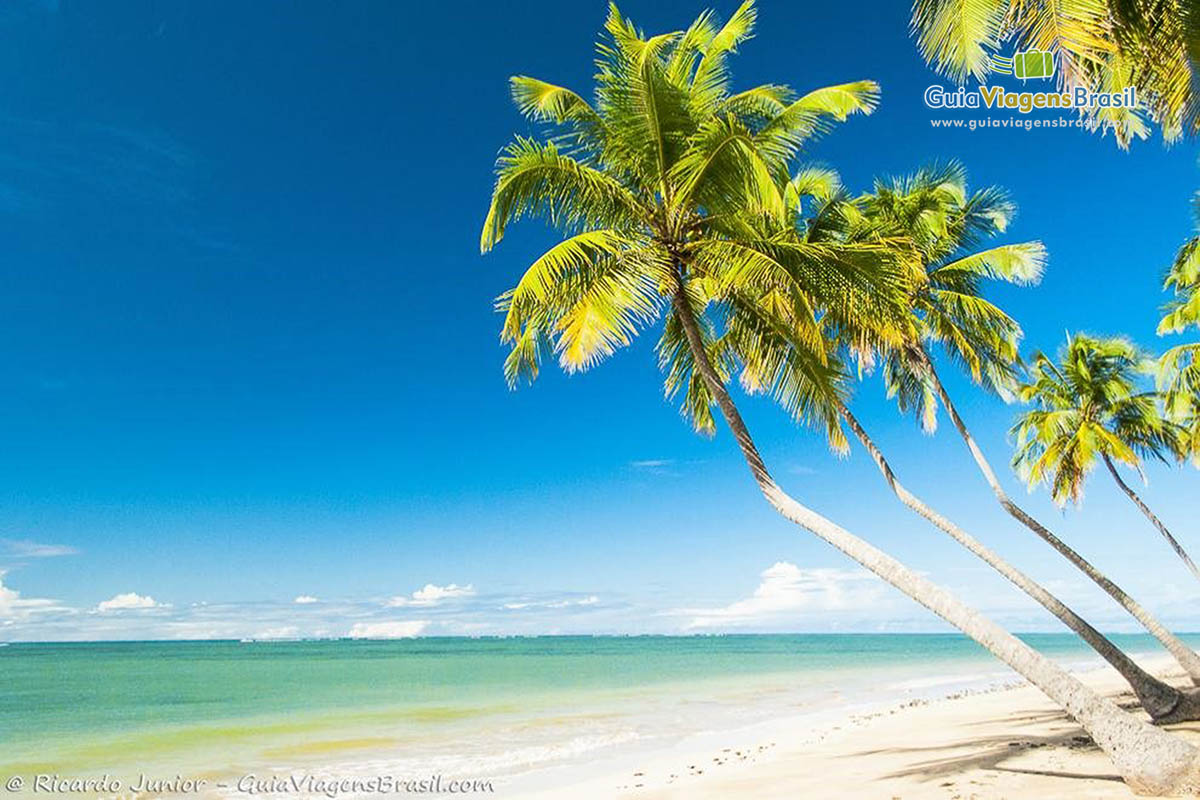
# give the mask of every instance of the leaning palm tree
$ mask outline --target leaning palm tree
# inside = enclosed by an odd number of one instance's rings
[[[1082,2],[1044,2],[1037,0],[913,0],[911,26],[923,57],[935,70],[961,83],[970,76],[985,82],[991,68],[991,56],[1007,43],[1017,50],[1036,49],[1054,53],[1058,85],[1068,91],[1079,87],[1091,92],[1118,92],[1133,86],[1145,110],[1160,126],[1166,141],[1173,141],[1185,132],[1195,134],[1200,123],[1200,93],[1196,89],[1200,74],[1200,8],[1189,0],[1086,0]],[[1149,132],[1140,109],[1109,108],[1087,111],[1095,126],[1114,132],[1121,146],[1126,148],[1132,138],[1146,138]]]
[[[762,237],[762,220],[776,217],[785,208],[775,178],[788,169],[801,145],[835,121],[872,108],[877,88],[868,82],[825,88],[798,98],[775,84],[730,94],[725,57],[750,35],[755,11],[748,1],[721,27],[704,13],[685,31],[645,37],[612,6],[598,53],[598,83],[593,104],[566,89],[528,78],[513,79],[515,102],[532,118],[561,125],[561,134],[550,143],[520,138],[502,156],[480,244],[485,252],[498,242],[510,220],[536,214],[563,231],[567,238],[534,261],[514,288],[499,299],[506,317],[501,336],[514,348],[505,366],[510,380],[536,377],[542,358],[553,352],[567,371],[589,368],[665,316],[659,356],[667,363],[667,382],[684,392],[684,408],[700,429],[712,428],[714,406],[728,425],[763,496],[782,516],[818,536],[963,631],[1038,686],[1084,726],[1135,791],[1165,793],[1200,789],[1200,754],[1186,742],[1129,715],[931,581],[787,495],[772,478],[726,386],[737,355],[718,346],[721,312],[728,308],[725,291],[741,275],[755,275],[757,285],[773,283],[781,301],[823,310],[831,319],[870,328],[870,319],[895,319],[899,312],[890,301],[907,275],[906,252],[892,243],[825,245]],[[824,374],[823,358],[816,352],[805,353],[815,379]]]
[[[1156,678],[1143,669],[1110,640],[1053,594],[958,525],[937,511],[900,483],[887,459],[848,407],[843,405],[838,408],[843,419],[875,463],[893,493],[901,503],[945,533],[1046,609],[1089,645],[1126,680],[1142,706],[1157,723],[1200,720],[1200,690],[1180,690]]]
[[[1179,452],[1181,458],[1190,458],[1196,466],[1200,466],[1200,343],[1189,343],[1172,347],[1161,357],[1158,377],[1159,389],[1163,394],[1164,406],[1168,417],[1181,426],[1184,434]],[[1192,327],[1200,328],[1200,235],[1187,241],[1179,250],[1166,278],[1164,288],[1174,294],[1174,298],[1164,307],[1165,314],[1158,327],[1159,335],[1181,333]],[[1200,225],[1200,195],[1194,203],[1197,220]]]
[[[1145,515],[1199,580],[1200,571],[1187,552],[1135,491],[1122,478],[1114,461],[1139,470],[1144,456],[1166,461],[1165,455],[1178,453],[1182,437],[1179,427],[1160,414],[1157,391],[1138,391],[1138,377],[1153,370],[1150,360],[1130,342],[1120,338],[1102,339],[1079,334],[1069,337],[1058,363],[1041,353],[1036,353],[1030,367],[1030,380],[1018,389],[1020,399],[1035,406],[1021,415],[1012,430],[1018,444],[1013,464],[1032,487],[1046,482],[1056,503],[1080,502],[1087,476],[1101,460],[1119,487]]]
[[[742,363],[741,384],[752,393],[772,392],[788,411],[797,411],[788,387],[807,385],[817,390],[808,393],[808,414],[819,404],[825,418],[836,415],[860,442],[877,466],[889,488],[901,503],[942,531],[1014,584],[1075,632],[1124,677],[1142,705],[1156,722],[1200,719],[1200,693],[1183,692],[1151,676],[1108,639],[1057,598],[966,531],[927,504],[901,484],[885,456],[850,409],[844,386],[851,382],[839,353],[846,350],[851,358],[878,337],[874,331],[822,325],[818,329],[829,337],[826,364],[837,372],[838,380],[813,380],[804,354],[812,347],[812,320],[807,318],[808,308],[796,313],[794,306],[777,302],[769,289],[760,293],[749,278],[738,283],[735,313],[728,318],[721,344],[734,352]],[[854,221],[861,223],[856,203],[844,199],[836,172],[808,169],[782,187],[786,211],[778,237],[793,236],[809,241],[843,241],[854,234]],[[815,212],[808,219],[801,218],[802,197]],[[1041,249],[1031,246],[1028,257],[1041,260]],[[830,442],[838,449],[842,444],[839,437]],[[903,332],[892,332],[902,340]]]
[[[927,431],[934,428],[940,401],[1001,507],[1051,546],[1098,585],[1136,619],[1173,655],[1195,684],[1200,685],[1200,656],[1173,634],[1144,607],[1011,499],[953,403],[929,354],[929,345],[940,345],[952,359],[965,366],[973,381],[1008,398],[1015,384],[1020,326],[1001,309],[981,296],[983,279],[992,278],[1019,284],[1034,282],[1040,277],[1041,249],[1036,243],[1011,244],[976,251],[980,242],[1005,229],[1015,209],[1002,192],[992,187],[968,194],[962,167],[952,164],[924,169],[913,176],[878,183],[873,194],[862,200],[868,236],[908,231],[922,255],[928,280],[917,283],[909,305],[914,327],[902,346],[889,349],[882,364],[887,387],[902,409],[916,411]]]

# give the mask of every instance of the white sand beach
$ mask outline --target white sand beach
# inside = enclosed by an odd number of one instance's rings
[[[588,776],[519,795],[540,800],[569,797],[573,800],[624,798],[648,800],[755,798],[898,800],[1102,799],[1134,797],[1090,739],[1037,689],[1022,683],[1001,689],[915,702],[814,727],[811,716],[766,727],[695,737],[674,748]],[[1081,679],[1126,708],[1136,707],[1133,698],[1114,671],[1106,669],[1082,673]],[[1200,745],[1200,722],[1169,726],[1178,734]],[[1163,662],[1156,665],[1159,675],[1179,686],[1187,685],[1184,676]]]

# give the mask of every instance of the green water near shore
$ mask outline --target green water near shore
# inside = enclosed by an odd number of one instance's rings
[[[229,641],[19,644],[0,647],[0,772],[8,774],[172,771],[215,775],[316,763],[375,764],[391,768],[503,774],[623,746],[853,703],[880,702],[1014,677],[969,640],[955,635],[758,635],[707,637],[561,637],[490,639],[419,639],[388,641],[242,642]],[[1089,663],[1094,657],[1075,637],[1042,633],[1024,638],[1062,663]],[[1130,652],[1156,653],[1156,643],[1147,636],[1114,636]]]

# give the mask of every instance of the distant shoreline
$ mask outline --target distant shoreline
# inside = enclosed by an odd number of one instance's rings
[[[331,636],[327,637],[291,637],[107,639],[49,640],[0,640],[0,646],[19,645],[190,644],[236,643],[240,644],[312,642],[373,642],[515,640],[532,639],[582,640],[593,639],[708,639],[780,637],[941,637],[969,641],[969,637],[955,631],[909,631],[901,632],[843,631],[806,632],[650,633],[509,634],[453,635],[425,635],[394,637]],[[1057,637],[1063,635],[1060,631],[1011,631],[1020,638],[1039,637]],[[1143,636],[1143,632],[1130,628],[1120,630],[1100,630],[1106,636]],[[1193,631],[1172,629],[1178,637],[1200,637],[1200,630]]]

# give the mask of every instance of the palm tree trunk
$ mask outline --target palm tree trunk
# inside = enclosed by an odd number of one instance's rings
[[[1181,545],[1172,535],[1166,527],[1132,489],[1122,479],[1108,455],[1104,455],[1103,459],[1111,475],[1123,491],[1159,531],[1197,579],[1200,579],[1200,570]]]
[[[786,519],[805,528],[965,633],[1039,688],[1077,721],[1109,756],[1122,777],[1136,793],[1163,794],[1200,791],[1200,752],[1182,740],[1124,712],[1110,701],[1098,695],[1049,660],[939,586],[787,495],[772,479],[730,395],[708,359],[699,327],[684,289],[682,276],[677,276],[672,299],[699,374],[709,388],[746,461],[754,479],[768,503]]]
[[[971,435],[944,387],[928,355],[921,351],[919,355],[942,403],[1002,508],[1050,545],[1096,583],[1144,626],[1172,655],[1189,676],[1193,684],[1200,685],[1200,657],[1172,633],[1144,608],[1084,558],[1013,502],[1004,490],[987,460]]]
[[[848,407],[838,402],[839,414],[873,459],[891,490],[903,504],[940,529],[1039,603],[1085,641],[1126,679],[1143,707],[1155,721],[1174,722],[1200,719],[1200,699],[1194,691],[1186,694],[1147,673],[1113,643],[1053,595],[960,527],[943,516],[909,491],[899,482],[886,459]]]

